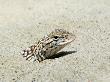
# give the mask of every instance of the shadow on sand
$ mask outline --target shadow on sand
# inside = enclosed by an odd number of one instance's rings
[[[49,59],[53,59],[65,56],[69,54],[76,53],[78,51],[62,51],[48,58]]]

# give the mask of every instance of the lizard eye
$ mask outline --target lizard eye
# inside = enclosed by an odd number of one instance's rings
[[[57,37],[59,36],[54,36],[55,39],[59,38]]]

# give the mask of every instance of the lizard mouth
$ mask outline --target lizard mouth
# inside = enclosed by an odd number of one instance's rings
[[[59,43],[59,46],[64,45],[66,45],[72,42],[74,40],[72,39],[70,40],[66,40],[63,42]]]
[[[72,36],[62,41],[58,44],[59,46],[66,45],[74,41],[76,37],[74,36]]]

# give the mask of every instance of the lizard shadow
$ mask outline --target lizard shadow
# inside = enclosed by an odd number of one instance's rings
[[[62,51],[58,53],[48,58],[48,59],[52,59],[59,58],[65,56],[69,54],[76,53],[78,51]]]

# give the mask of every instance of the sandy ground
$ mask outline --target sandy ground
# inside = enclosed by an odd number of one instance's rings
[[[0,0],[0,82],[110,82],[110,0]],[[66,51],[70,53],[65,53],[61,55],[67,54],[63,56],[53,59],[49,59],[44,61],[40,63],[36,62],[31,62],[27,61],[21,56],[20,52],[21,50],[26,48],[31,45],[39,39],[50,32],[56,28],[63,28],[71,32],[75,31],[74,32],[77,37],[75,41],[70,45],[69,45],[62,50],[62,51]]]

